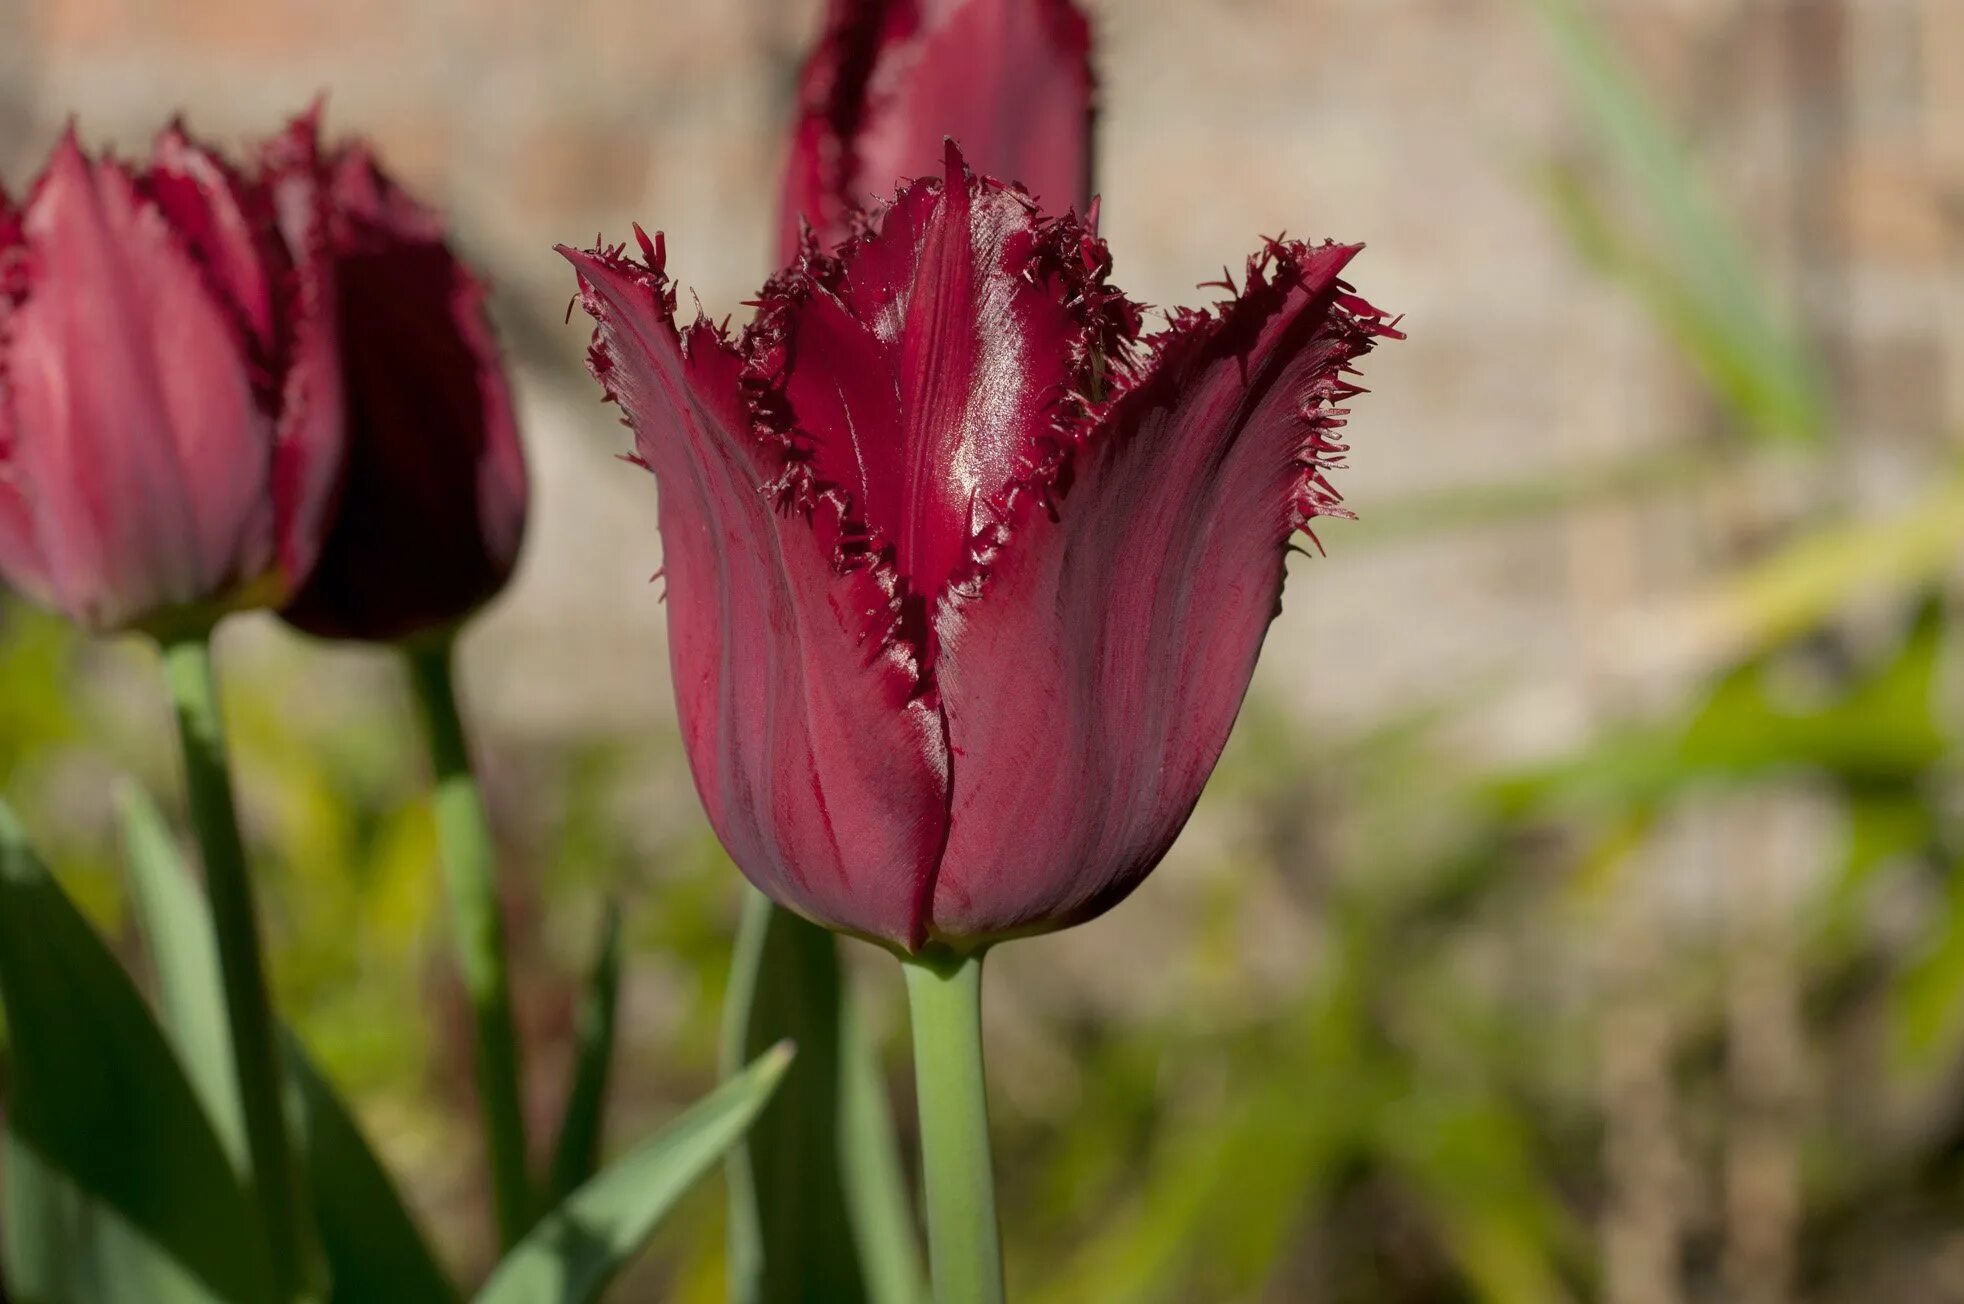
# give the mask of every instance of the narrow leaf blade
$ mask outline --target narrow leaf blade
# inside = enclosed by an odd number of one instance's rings
[[[885,1080],[881,1074],[876,1045],[864,1025],[859,1006],[849,995],[842,1006],[841,1053],[841,1173],[866,1285],[866,1295],[871,1304],[915,1304],[929,1295],[909,1189],[906,1181]]]
[[[607,1083],[613,1057],[620,978],[620,922],[618,908],[610,903],[604,916],[595,962],[584,994],[576,1025],[573,1071],[559,1130],[552,1173],[552,1200],[556,1204],[593,1176],[599,1164]]]
[[[271,1297],[271,1274],[258,1221],[210,1120],[132,982],[33,854],[11,812],[0,804],[0,1000],[4,1000],[12,1045],[6,1238],[10,1284],[23,1298],[90,1304],[157,1298],[252,1304]]]
[[[224,1005],[220,964],[199,888],[187,869],[174,834],[151,798],[136,784],[124,784],[118,795],[127,874],[132,890],[132,902],[154,973],[163,1028],[238,1174],[249,1171],[242,1107],[232,1066],[233,1048]]]
[[[582,1304],[597,1299],[604,1287],[641,1249],[663,1216],[738,1140],[770,1098],[792,1060],[792,1047],[782,1044],[763,1055],[741,1075],[723,1084],[667,1127],[583,1185],[551,1212],[508,1254],[477,1297],[477,1304]]]
[[[460,1298],[347,1107],[289,1032],[284,1041],[285,1066],[302,1110],[300,1149],[322,1246],[333,1276],[329,1304],[443,1304]]]

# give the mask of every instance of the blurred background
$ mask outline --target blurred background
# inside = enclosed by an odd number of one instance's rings
[[[1247,709],[1191,828],[1147,887],[1091,926],[1005,948],[990,967],[991,1066],[1013,1297],[1038,1302],[1964,1301],[1964,823],[1959,582],[1964,560],[1964,4],[1922,0],[1113,0],[1100,6],[1099,187],[1119,284],[1153,304],[1181,304],[1276,231],[1368,241],[1353,280],[1411,334],[1368,359],[1342,489],[1362,519],[1320,530],[1328,557],[1299,557]],[[714,316],[736,311],[766,273],[791,75],[819,20],[814,0],[690,4],[621,0],[6,0],[0,7],[0,176],[18,194],[71,113],[88,142],[135,152],[173,111],[227,145],[264,132],[325,90],[329,134],[368,134],[488,271],[523,392],[538,504],[520,581],[465,642],[466,690],[503,853],[539,1134],[556,1112],[580,975],[607,900],[621,903],[631,944],[611,1137],[632,1138],[696,1095],[711,1076],[738,882],[702,820],[675,737],[663,642],[652,478],[614,460],[625,439],[580,369],[586,324],[561,325],[573,279],[550,244],[665,228],[674,270]],[[274,944],[278,996],[460,1268],[487,1261],[462,995],[450,973],[419,747],[393,659],[308,643],[259,616],[229,624],[219,650]],[[92,644],[0,594],[0,790],[107,933],[124,937],[111,791],[120,775],[178,792],[168,717],[145,645]],[[706,1187],[668,1228],[621,1299],[719,1300],[722,1202]],[[897,976],[888,957],[852,946],[855,974],[885,1031],[897,1112],[912,1127]]]

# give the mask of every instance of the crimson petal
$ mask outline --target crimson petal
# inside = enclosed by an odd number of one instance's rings
[[[209,278],[216,300],[234,311],[242,334],[259,355],[260,384],[276,388],[279,359],[278,327],[280,280],[286,273],[286,253],[273,230],[264,191],[243,181],[224,159],[190,139],[180,124],[173,124],[158,136],[142,186],[147,197],[159,207]],[[276,392],[265,397],[269,411],[277,402]]]
[[[836,501],[822,494],[793,494],[783,442],[753,430],[742,353],[706,322],[678,332],[660,248],[644,241],[645,262],[631,262],[614,251],[560,249],[580,273],[585,306],[598,323],[591,367],[629,416],[639,457],[657,476],[670,632],[670,658],[684,743],[710,820],[738,866],[767,894],[830,926],[910,948],[919,944],[932,868],[946,833],[946,757],[941,717],[915,690],[917,673],[905,647],[878,636],[891,617],[891,576],[875,566],[842,565],[843,524]],[[773,510],[773,488],[792,496],[783,512]]]
[[[783,198],[782,259],[788,262],[797,249],[802,221],[811,223],[825,247],[845,238],[854,211],[888,196],[898,182],[936,171],[944,138],[959,140],[980,172],[1018,182],[1054,212],[1089,203],[1093,78],[1089,64],[1090,32],[1083,14],[1068,0],[832,0],[824,35],[803,70]]]
[[[1087,375],[1085,276],[1068,234],[1042,220],[1019,192],[969,174],[952,144],[947,147],[945,179],[916,182],[882,215],[878,227],[850,243],[835,260],[808,261],[779,291],[786,302],[772,326],[787,347],[777,381],[798,438],[809,443],[812,469],[822,483],[843,488],[877,548],[884,549],[912,593],[930,605],[968,573],[979,537],[988,533],[1015,483],[1026,475],[1070,416]]]
[[[1080,451],[1054,520],[1027,503],[975,598],[949,602],[938,615],[937,680],[949,727],[953,780],[950,839],[938,871],[931,934],[968,942],[1063,926],[1098,914],[1129,892],[1159,860],[1186,820],[1226,740],[1281,594],[1288,537],[1312,516],[1336,509],[1322,467],[1341,450],[1330,433],[1341,423],[1348,365],[1390,327],[1336,279],[1355,247],[1276,245],[1250,264],[1248,286],[1216,314],[1180,314],[1136,373],[1125,377]]]
[[[0,186],[0,577],[37,601],[52,601],[46,564],[35,541],[31,507],[11,463],[17,439],[6,371],[7,310],[15,298],[25,292],[26,256],[20,214],[4,188]]]
[[[388,179],[365,147],[344,150],[331,166],[332,227],[339,341],[348,432],[346,477],[333,524],[306,587],[282,615],[300,628],[325,636],[390,642],[460,621],[502,589],[516,562],[526,518],[527,479],[511,395],[484,309],[484,288],[449,249],[441,220]]]
[[[277,559],[281,584],[276,600],[290,598],[311,576],[338,501],[345,471],[344,397],[341,386],[334,267],[328,227],[329,205],[320,154],[317,104],[264,146],[260,163],[277,226],[290,254],[293,268],[286,294],[288,327],[270,486],[278,526]]]

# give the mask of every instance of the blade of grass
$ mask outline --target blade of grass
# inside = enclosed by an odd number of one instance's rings
[[[606,1168],[547,1214],[503,1261],[476,1298],[477,1304],[583,1304],[596,1299],[608,1283],[638,1253],[668,1210],[725,1155],[767,1104],[792,1061],[793,1047],[781,1043],[648,1140]]]
[[[607,1083],[614,1048],[620,977],[620,921],[618,907],[610,901],[604,913],[594,965],[582,999],[575,1030],[574,1066],[558,1134],[552,1173],[552,1201],[557,1203],[593,1176],[599,1167]]]
[[[1592,15],[1576,0],[1525,0],[1552,39],[1559,62],[1572,88],[1594,151],[1622,182],[1616,207],[1590,201],[1584,191],[1558,174],[1551,178],[1551,195],[1580,246],[1635,286],[1692,363],[1753,434],[1764,439],[1815,442],[1826,436],[1829,411],[1814,362],[1768,288],[1739,233],[1685,147]]]

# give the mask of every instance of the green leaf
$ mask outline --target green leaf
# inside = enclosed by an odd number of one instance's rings
[[[1701,656],[1713,660],[1756,653],[1805,634],[1839,615],[1857,602],[1912,593],[1956,572],[1964,545],[1964,470],[1940,480],[1917,500],[1880,519],[1837,522],[1801,536],[1715,584],[1677,610],[1666,612],[1658,620],[1683,631],[1682,638]]]
[[[1828,408],[1809,352],[1779,308],[1735,223],[1731,222],[1685,146],[1580,0],[1526,0],[1547,28],[1576,97],[1593,154],[1609,162],[1621,184],[1613,200],[1597,199],[1561,171],[1550,176],[1550,198],[1581,252],[1636,289],[1662,327],[1752,434],[1772,440],[1814,442],[1826,434]]]
[[[810,1298],[871,1300],[879,1304],[912,1304],[925,1296],[915,1233],[878,1068],[855,1016],[833,936],[747,888],[727,1001],[723,1056],[726,1074],[781,1037],[796,1041],[800,1057],[779,1092],[729,1159],[729,1279],[734,1304],[773,1304]]]
[[[284,1042],[285,1069],[296,1089],[302,1115],[299,1156],[304,1167],[321,1243],[332,1273],[330,1304],[441,1304],[460,1298],[349,1111],[290,1032]]]
[[[249,1172],[243,1113],[232,1067],[233,1048],[225,1011],[219,962],[201,892],[186,867],[176,837],[150,797],[136,783],[124,783],[117,794],[132,901],[154,974],[163,1028],[238,1174]]]
[[[476,1298],[477,1304],[583,1304],[596,1299],[611,1279],[640,1251],[662,1217],[740,1138],[770,1098],[792,1061],[793,1047],[783,1043],[764,1054],[741,1075],[723,1084],[675,1121],[567,1197],[508,1254]]]
[[[126,1304],[130,1300],[256,1302],[271,1299],[273,1288],[264,1235],[221,1142],[138,991],[30,850],[10,811],[0,804],[0,993],[9,1021],[12,1068],[4,1239],[9,1288],[26,1304]]]
[[[284,1061],[299,1109],[298,1147],[333,1284],[329,1298],[335,1304],[424,1304],[457,1299],[457,1295],[346,1107],[289,1033],[284,1042]],[[230,1066],[231,1054],[216,947],[199,889],[165,821],[143,791],[130,785],[120,796],[134,904],[156,973],[165,1028],[187,1073],[213,1119],[230,1119],[229,1147],[236,1165],[244,1165],[243,1125]]]
[[[551,1200],[556,1204],[597,1172],[601,1148],[607,1080],[613,1055],[620,977],[620,921],[618,907],[610,902],[605,912],[595,961],[576,1019],[573,1073],[559,1129],[552,1172]]]
[[[929,1297],[910,1195],[904,1174],[891,1108],[875,1045],[860,1016],[860,1005],[847,994],[841,1010],[841,1168],[855,1239],[866,1280],[866,1298],[873,1304],[915,1304]]]

